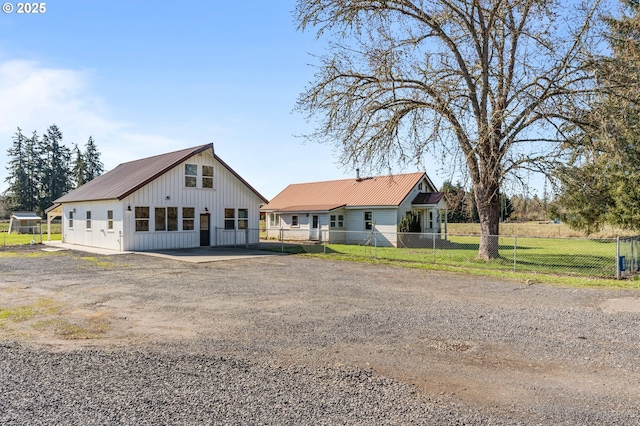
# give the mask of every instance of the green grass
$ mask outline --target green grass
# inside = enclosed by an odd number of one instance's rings
[[[9,223],[8,221],[0,221],[0,246],[9,246],[30,244],[32,240],[36,243],[40,243],[41,239],[40,232],[34,235],[28,234],[24,234],[8,233]],[[52,224],[51,229],[51,240],[56,241],[62,241],[61,224]],[[47,241],[47,227],[46,223],[42,225],[42,241]]]
[[[531,282],[552,282],[575,285],[637,288],[640,282],[629,280],[624,281],[614,280],[616,271],[616,241],[609,239],[584,239],[519,237],[514,241],[513,237],[499,237],[499,258],[488,262],[477,259],[479,236],[450,236],[448,241],[437,244],[437,248],[414,248],[376,247],[338,244],[316,245],[301,245],[289,244],[285,245],[285,251],[291,253],[305,253],[323,257],[361,262],[391,264],[410,267],[504,277],[506,276]],[[514,242],[516,261],[514,267]]]

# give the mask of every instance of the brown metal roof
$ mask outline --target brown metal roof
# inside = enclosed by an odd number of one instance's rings
[[[193,156],[210,149],[217,160],[256,194],[260,198],[265,202],[268,201],[252,187],[216,155],[213,151],[213,143],[194,147],[120,164],[112,170],[94,179],[54,201],[54,203],[61,203],[77,201],[87,201],[111,199],[121,200]]]
[[[445,193],[441,192],[427,193],[421,192],[416,196],[412,202],[412,204],[437,204],[441,200]]]
[[[287,187],[261,209],[268,211],[312,211],[308,208],[313,206],[315,211],[321,210],[314,208],[320,206],[337,208],[343,206],[398,206],[421,179],[427,175],[423,172],[416,173],[381,176],[358,179],[348,179],[296,184],[292,184]]]

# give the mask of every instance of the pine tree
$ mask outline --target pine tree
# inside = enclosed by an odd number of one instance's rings
[[[53,123],[47,130],[43,136],[40,146],[43,162],[43,167],[41,173],[41,181],[39,205],[41,212],[52,205],[53,201],[65,194],[72,188],[70,168],[70,162],[71,154],[69,149],[62,144],[62,140],[63,134],[57,126]]]
[[[90,136],[85,146],[84,159],[86,171],[84,183],[92,180],[101,175],[104,171],[104,167],[100,159],[100,153],[97,148],[95,142],[91,136]]]
[[[80,187],[82,185],[86,182],[87,170],[84,154],[80,150],[76,144],[73,150],[73,155],[74,159],[72,165],[72,176],[76,187]]]
[[[7,204],[10,210],[33,210],[36,203],[35,197],[33,195],[35,191],[30,180],[28,163],[29,161],[28,155],[29,147],[28,139],[22,133],[22,131],[18,126],[16,134],[12,137],[13,141],[12,147],[7,151],[9,158],[9,164],[7,167],[9,174],[5,181],[9,183],[9,187],[5,193],[7,200]]]
[[[556,176],[560,185],[558,203],[562,208],[554,207],[554,214],[558,215],[572,227],[589,233],[596,232],[606,223],[640,231],[640,143],[640,45],[640,3],[636,0],[622,0],[627,12],[618,18],[606,18],[612,55],[596,63],[602,85],[607,88],[607,95],[594,101],[589,109],[577,116],[572,138],[567,145],[570,161],[568,166],[559,169]]]

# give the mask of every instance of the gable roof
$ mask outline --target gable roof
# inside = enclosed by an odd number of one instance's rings
[[[54,203],[61,203],[77,201],[90,201],[112,199],[121,200],[164,174],[181,163],[198,154],[210,149],[213,156],[218,161],[262,200],[266,202],[268,201],[214,153],[213,143],[207,144],[141,159],[121,164],[112,170],[92,180],[54,201]]]
[[[358,179],[347,179],[309,183],[293,184],[288,186],[271,200],[267,205],[263,206],[262,210],[275,211],[326,211],[345,206],[349,207],[356,206],[399,206],[420,180],[426,177],[426,173],[422,172],[415,173],[380,176]]]
[[[19,220],[39,220],[43,219],[34,212],[20,211],[15,211],[11,213],[11,218],[13,218]]]

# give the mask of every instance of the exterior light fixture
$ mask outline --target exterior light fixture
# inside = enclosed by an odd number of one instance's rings
[[[127,211],[131,212],[130,211],[132,210],[130,204],[127,208]]]

